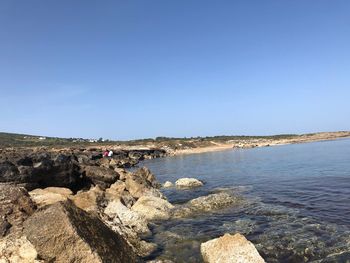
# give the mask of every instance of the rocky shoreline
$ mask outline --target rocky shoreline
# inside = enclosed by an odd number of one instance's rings
[[[17,150],[2,151],[0,158],[0,262],[145,262],[157,249],[158,245],[145,241],[152,233],[149,225],[155,221],[191,216],[213,210],[237,204],[242,200],[232,193],[220,192],[197,198],[180,205],[171,205],[160,190],[162,186],[148,168],[143,167],[131,172],[125,169],[136,165],[141,160],[166,156],[166,151],[157,149],[147,150],[128,150],[116,151],[112,157],[104,158],[98,149],[65,149],[48,151],[28,149],[24,151]],[[183,188],[201,187],[203,183],[193,178],[184,178],[167,186]],[[214,262],[209,255],[217,252],[219,247],[212,248],[204,248],[207,262]],[[168,260],[157,259],[149,262],[172,262]],[[244,257],[244,253],[251,254],[245,250],[237,257]],[[235,238],[231,245],[235,248]],[[236,244],[240,247],[241,241]]]

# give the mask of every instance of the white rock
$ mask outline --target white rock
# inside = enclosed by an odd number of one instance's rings
[[[113,217],[118,216],[121,221],[124,225],[129,227],[139,234],[149,234],[151,233],[148,227],[147,222],[144,217],[143,217],[138,213],[136,212],[131,210],[125,206],[119,201],[111,201],[107,206],[104,211],[107,215],[113,218]]]
[[[169,181],[166,181],[163,185],[164,188],[168,188],[173,187],[173,183]]]
[[[182,179],[178,179],[175,183],[177,187],[184,188],[189,188],[203,186],[203,182],[200,181],[200,180],[193,178],[180,178]]]
[[[260,256],[254,245],[249,241],[242,235],[238,233],[234,235],[226,234],[219,238],[214,239],[201,244],[201,253],[205,262],[210,263],[230,263],[234,262],[239,263],[265,263],[264,259]]]
[[[136,203],[132,206],[132,210],[137,212],[143,216],[148,220],[163,219],[169,219],[170,217],[170,213],[174,206],[168,202],[168,201],[158,197],[152,196],[142,196],[142,197],[138,199]]]

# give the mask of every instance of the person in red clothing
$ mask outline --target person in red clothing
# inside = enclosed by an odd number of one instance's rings
[[[103,157],[108,157],[109,151],[107,150],[106,149],[103,153]]]

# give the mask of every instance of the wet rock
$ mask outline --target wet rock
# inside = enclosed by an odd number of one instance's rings
[[[153,175],[153,174],[150,173],[148,169],[141,168],[141,169],[132,174],[128,174],[125,180],[126,188],[133,197],[137,199],[143,196],[153,196],[157,197],[164,198],[163,194],[157,189],[154,187],[159,185],[158,184],[155,179]]]
[[[138,213],[129,209],[125,206],[119,201],[111,201],[107,206],[104,211],[105,214],[112,218],[118,216],[122,223],[124,225],[133,229],[137,234],[146,235],[150,234],[151,233],[148,227],[147,221]]]
[[[51,204],[61,201],[64,201],[68,199],[71,195],[72,197],[73,193],[70,189],[66,188],[54,187],[47,187],[49,188],[41,189],[36,189],[32,191],[29,192],[31,199],[35,202],[38,207],[42,207]]]
[[[111,169],[103,167],[93,166],[83,166],[85,167],[82,167],[84,175],[91,180],[93,184],[98,185],[105,188],[110,187],[110,185],[114,183],[117,179],[118,181],[119,176],[116,172]]]
[[[265,262],[256,249],[252,243],[246,239],[243,235],[239,234],[232,235],[226,234],[219,238],[214,239],[201,244],[201,251],[204,261],[208,263],[230,263],[234,262],[249,263],[261,263]]]
[[[173,217],[183,217],[190,216],[196,213],[205,212],[224,208],[235,204],[239,204],[242,202],[242,198],[230,194],[225,192],[221,193],[217,193],[204,196],[193,199],[183,205],[177,206],[173,211]]]
[[[21,232],[24,220],[34,213],[36,207],[35,206],[27,192],[24,188],[20,188],[16,186],[7,184],[0,184],[0,220],[2,236],[9,234],[13,234],[17,235]]]
[[[167,219],[169,220],[171,211],[174,207],[173,205],[168,202],[168,201],[158,197],[152,196],[142,196],[142,197],[138,199],[136,203],[132,206],[132,210],[139,213],[140,214],[145,218],[148,220]]]
[[[169,181],[166,181],[163,185],[164,188],[168,188],[173,187],[173,183]]]
[[[54,204],[38,211],[25,221],[24,228],[24,232],[28,239],[34,246],[40,258],[47,262],[53,261],[58,262],[114,262],[118,263],[129,262],[137,262],[137,257],[126,241],[118,234],[109,229],[107,226],[96,217],[91,215],[76,207],[69,201]]]
[[[76,194],[76,195],[70,197],[70,198],[74,203],[76,206],[83,210],[87,212],[98,213],[100,209],[101,205],[100,204],[105,201],[104,200],[104,192],[98,185],[93,187],[90,190],[86,191],[81,191]]]
[[[203,186],[203,182],[200,181],[200,180],[193,178],[180,178],[182,179],[178,179],[175,183],[176,186],[180,188],[190,188]]]

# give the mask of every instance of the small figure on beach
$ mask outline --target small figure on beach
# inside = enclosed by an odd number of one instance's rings
[[[108,157],[109,153],[110,152],[106,149],[103,153],[103,157]]]

